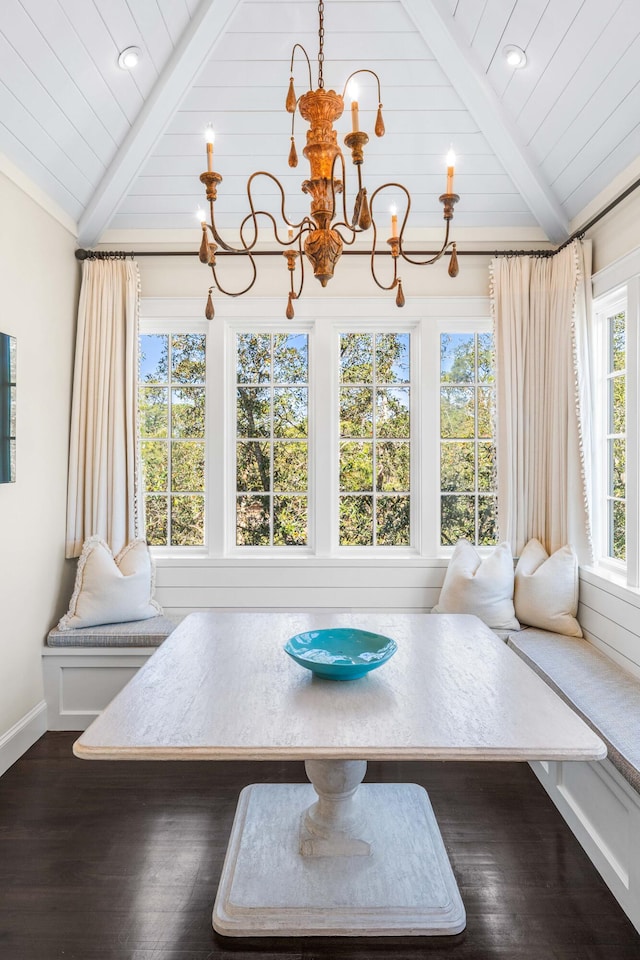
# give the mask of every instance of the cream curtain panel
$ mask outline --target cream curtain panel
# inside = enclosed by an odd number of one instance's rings
[[[136,263],[123,260],[85,260],[84,264],[78,314],[72,406],[67,512],[66,557],[80,556],[83,542],[92,535],[100,535],[115,553],[137,536],[136,425],[137,337],[139,292],[139,271]]]
[[[573,544],[582,563],[592,560],[591,523],[591,404],[590,400],[591,368],[589,339],[591,244],[575,241],[552,257],[496,257],[491,264],[492,288],[491,292],[496,353],[497,452],[499,501],[498,522],[500,539],[509,541],[516,557],[529,539],[536,537],[550,553],[567,543]]]

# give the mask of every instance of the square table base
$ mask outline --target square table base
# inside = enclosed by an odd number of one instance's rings
[[[225,936],[360,936],[453,935],[465,928],[465,911],[426,790],[415,784],[364,784],[356,791],[371,846],[370,856],[302,856],[300,852],[300,829],[302,814],[317,797],[311,784],[253,784],[241,791],[213,913],[213,928]]]

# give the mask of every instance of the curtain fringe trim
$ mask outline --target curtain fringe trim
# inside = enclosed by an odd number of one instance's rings
[[[582,243],[582,237],[573,241],[573,250],[575,269],[575,278],[572,305],[571,323],[570,327],[573,364],[574,400],[577,416],[578,454],[579,452],[580,473],[587,545],[590,553],[593,558],[593,543],[591,513],[591,506],[588,495],[587,469],[584,445],[584,428],[580,386],[578,346],[576,334],[577,304],[578,290],[583,277],[578,250],[578,242]]]

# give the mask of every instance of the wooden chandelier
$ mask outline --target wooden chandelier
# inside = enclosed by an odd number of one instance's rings
[[[284,188],[275,176],[265,171],[252,172],[246,184],[250,211],[240,223],[240,247],[232,247],[221,236],[215,224],[215,203],[222,176],[213,170],[213,129],[207,128],[207,169],[201,176],[210,210],[210,223],[201,218],[202,238],[199,255],[201,261],[211,267],[214,283],[210,288],[205,313],[209,320],[214,317],[213,290],[232,296],[241,296],[249,291],[256,281],[257,269],[254,255],[259,236],[258,216],[271,222],[274,240],[283,247],[290,278],[286,318],[294,317],[293,301],[301,297],[304,281],[304,258],[312,265],[314,275],[325,288],[346,245],[354,244],[359,234],[371,230],[370,265],[372,277],[381,290],[396,290],[396,303],[400,308],[405,302],[401,278],[398,274],[398,259],[417,265],[434,264],[450,249],[449,275],[455,277],[459,273],[455,243],[449,240],[450,224],[459,195],[453,192],[454,156],[448,156],[446,192],[441,195],[445,232],[441,248],[427,260],[414,260],[403,250],[403,236],[411,205],[411,194],[403,184],[390,182],[377,187],[369,197],[362,181],[364,149],[370,137],[359,129],[358,104],[354,96],[351,107],[352,131],[343,138],[357,171],[358,185],[352,216],[348,216],[345,190],[346,166],[333,124],[343,115],[347,85],[360,73],[369,73],[376,78],[379,104],[374,131],[379,138],[385,134],[378,76],[370,69],[357,70],[347,78],[342,94],[324,88],[324,2],[318,4],[319,23],[318,86],[313,90],[310,60],[303,46],[295,43],[291,58],[291,76],[286,102],[286,110],[293,115],[289,166],[295,168],[298,162],[294,133],[295,117],[297,113],[309,124],[303,153],[310,165],[310,178],[302,182],[301,190],[310,196],[310,213],[297,223],[291,222],[285,212],[286,198]],[[391,235],[387,241],[393,266],[392,280],[386,285],[376,275],[377,236],[378,230],[373,212],[376,197],[386,188],[405,193],[406,206],[400,229],[396,212],[391,214]],[[252,275],[248,285],[237,291],[226,290],[221,284],[217,272],[216,253],[218,249],[246,256],[251,263]],[[281,197],[281,215],[288,232],[287,239],[280,238],[276,218],[269,211],[256,209],[252,194],[253,182],[259,177],[266,177],[278,186]],[[309,90],[298,98],[295,93],[293,71],[296,48],[304,54],[309,68]]]

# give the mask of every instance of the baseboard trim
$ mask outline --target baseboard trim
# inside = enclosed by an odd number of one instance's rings
[[[47,704],[43,699],[2,735],[0,735],[0,777],[47,731]]]

